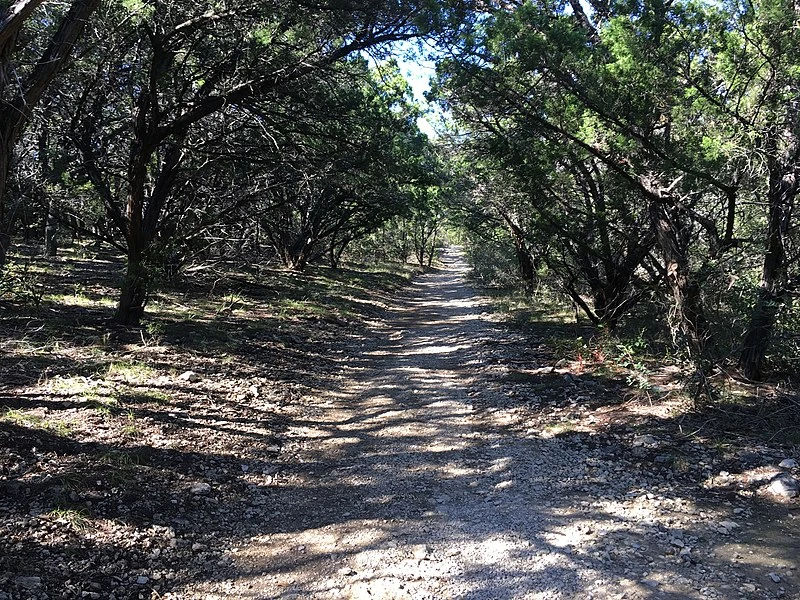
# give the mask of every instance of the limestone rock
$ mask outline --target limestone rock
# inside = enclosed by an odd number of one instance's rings
[[[199,381],[201,379],[199,375],[194,371],[188,370],[179,375],[178,379],[182,381],[186,381],[192,383]]]
[[[190,492],[195,495],[205,495],[210,494],[211,488],[210,484],[203,482],[196,482],[190,485]]]
[[[800,485],[796,479],[785,473],[779,473],[772,478],[769,484],[769,490],[774,494],[780,496],[792,498],[797,496],[800,491]]]

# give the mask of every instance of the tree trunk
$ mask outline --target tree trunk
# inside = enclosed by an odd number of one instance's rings
[[[748,330],[745,334],[739,361],[739,366],[744,377],[754,381],[761,380],[764,360],[766,352],[777,315],[782,300],[779,296],[760,289],[756,303],[751,314]]]
[[[615,308],[619,301],[617,291],[613,289],[613,284],[608,284],[609,289],[604,288],[592,290],[592,296],[593,308],[598,320],[598,326],[609,332],[612,332],[617,328],[619,316]],[[613,298],[609,301],[609,295]]]
[[[133,250],[128,253],[127,271],[123,282],[115,316],[115,320],[118,324],[128,327],[135,327],[140,324],[147,298],[147,271],[145,263],[140,252]]]
[[[283,248],[282,254],[284,263],[287,268],[293,271],[302,271],[307,267],[309,255],[305,244],[295,244]]]
[[[776,163],[771,165],[768,196],[768,218],[766,240],[766,249],[757,299],[751,315],[749,325],[744,337],[742,349],[739,360],[739,367],[746,378],[757,381],[762,377],[763,363],[780,307],[784,300],[788,275],[784,245],[785,236],[790,227],[792,205],[799,185],[793,168]]]
[[[285,230],[275,232],[272,236],[273,244],[280,256],[281,260],[286,268],[293,271],[304,271],[313,255],[314,248],[317,244],[315,238],[306,230],[297,231]]]
[[[0,235],[0,268],[6,263],[7,253],[10,247],[11,240],[10,231],[10,225],[7,221],[5,203],[6,190],[9,174],[11,158],[11,153],[13,149],[13,141],[9,139],[10,133],[5,126],[0,125]]]
[[[689,267],[689,261],[685,251],[680,242],[676,225],[667,213],[664,206],[655,201],[651,201],[649,211],[656,233],[658,243],[665,261],[667,280],[673,295],[675,311],[678,323],[678,330],[685,342],[693,360],[700,361],[705,353],[708,339],[707,321],[705,317],[700,286],[692,279]]]
[[[434,233],[430,242],[427,263],[428,268],[431,268],[433,260],[434,260],[437,242],[437,238],[436,229],[434,229]]]
[[[516,256],[520,275],[527,285],[532,286],[536,280],[536,267],[534,263],[533,257],[529,249],[522,229],[503,211],[499,211],[502,217],[506,221],[514,243]]]
[[[308,261],[305,255],[301,255],[292,257],[289,262],[288,267],[291,271],[300,272],[304,271],[308,265]]]
[[[58,250],[58,221],[55,214],[52,199],[48,204],[48,212],[46,217],[46,221],[44,235],[45,256],[51,258],[56,257]]]
[[[339,263],[337,253],[334,245],[331,245],[328,252],[329,265],[331,269],[337,269]]]
[[[332,269],[338,269],[341,262],[341,258],[346,248],[352,240],[347,238],[335,244],[332,243],[329,250],[329,264]]]
[[[47,186],[52,180],[52,176],[49,152],[49,128],[45,127],[40,130],[38,138],[38,157],[42,174],[42,180],[39,184],[38,191],[39,202],[41,206],[47,206],[44,227],[44,255],[49,258],[57,257],[58,247],[58,222],[55,203],[52,196],[47,190]],[[48,111],[45,118],[51,118],[52,115]]]

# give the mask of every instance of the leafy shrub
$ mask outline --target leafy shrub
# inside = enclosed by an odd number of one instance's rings
[[[466,257],[471,267],[471,278],[483,286],[502,288],[506,289],[520,286],[521,282],[518,270],[518,264],[511,245],[503,243],[491,244],[479,239],[468,239],[465,244]]]
[[[27,263],[10,263],[0,270],[0,299],[4,299],[38,307],[41,305],[44,294],[44,286],[39,276],[30,270]]]

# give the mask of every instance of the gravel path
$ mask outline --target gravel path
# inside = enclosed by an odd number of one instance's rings
[[[797,526],[779,506],[776,515],[754,512],[753,504],[733,497],[699,498],[698,487],[687,485],[670,469],[657,437],[593,433],[560,435],[536,426],[531,407],[508,399],[528,391],[512,391],[496,356],[511,344],[525,345],[492,319],[479,295],[464,282],[465,264],[453,250],[444,256],[444,268],[418,278],[381,326],[379,343],[368,343],[348,362],[343,389],[319,400],[316,410],[304,421],[295,421],[287,436],[294,453],[291,464],[271,487],[254,490],[253,517],[276,524],[246,536],[228,553],[232,566],[226,581],[201,584],[191,597],[302,599],[362,598],[366,599],[681,598],[797,598]],[[561,375],[560,399],[574,409],[597,385]],[[686,460],[702,462],[702,453]]]

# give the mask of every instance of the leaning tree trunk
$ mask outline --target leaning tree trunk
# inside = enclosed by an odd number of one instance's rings
[[[329,264],[332,269],[338,269],[340,265],[342,256],[345,250],[352,240],[351,238],[346,238],[337,243],[332,243],[329,249]]]
[[[100,0],[74,0],[61,22],[50,43],[34,68],[21,84],[17,80],[10,58],[16,50],[18,35],[37,7],[42,4],[41,0],[16,0],[0,11],[0,99],[11,97],[3,103],[0,112],[0,266],[4,265],[11,238],[3,210],[6,200],[7,182],[10,172],[14,148],[33,110],[54,78],[68,58],[74,45],[81,34],[90,16],[100,6]],[[6,83],[13,80],[16,91],[6,94]]]
[[[438,241],[437,229],[434,229],[433,235],[429,247],[429,251],[427,261],[427,267],[431,269],[432,265],[435,256],[437,243]]]
[[[764,361],[770,338],[786,292],[787,268],[784,246],[785,236],[790,227],[792,205],[799,185],[793,169],[775,164],[770,170],[770,176],[768,196],[768,216],[766,242],[766,249],[757,299],[751,315],[749,325],[744,337],[742,349],[739,359],[739,366],[746,379],[759,380],[762,376]]]

